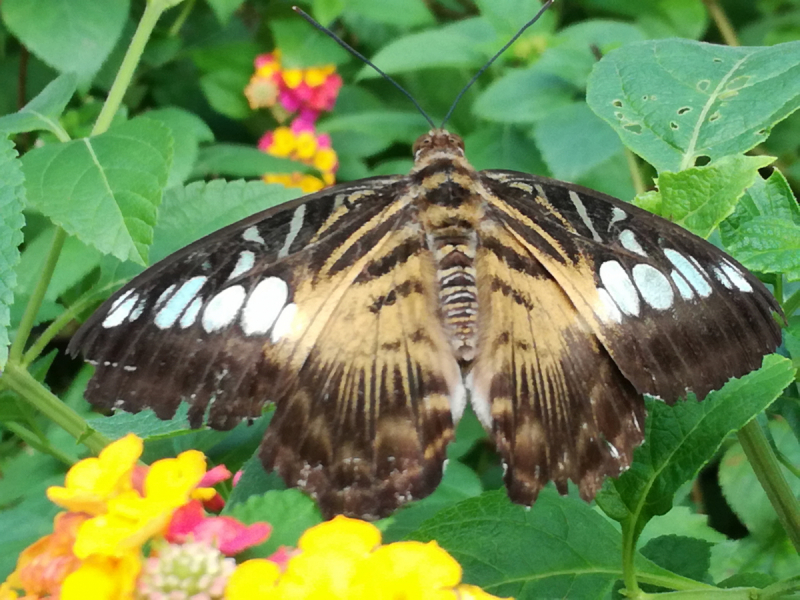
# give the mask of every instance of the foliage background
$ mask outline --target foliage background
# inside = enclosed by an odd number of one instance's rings
[[[765,587],[797,575],[800,559],[744,457],[743,444],[728,434],[768,407],[759,417],[796,498],[798,491],[800,408],[794,370],[800,362],[800,322],[794,314],[800,302],[800,213],[789,186],[800,185],[800,50],[800,3],[796,0],[640,0],[564,0],[548,12],[465,95],[447,126],[465,138],[468,157],[476,168],[508,168],[569,180],[613,195],[670,215],[728,249],[776,289],[789,318],[782,355],[703,403],[670,408],[649,402],[648,438],[627,478],[606,485],[599,508],[546,491],[529,513],[508,503],[501,490],[501,469],[474,418],[462,421],[444,483],[433,496],[381,523],[387,538],[437,539],[465,565],[465,578],[501,595],[589,598],[610,596],[634,569],[644,583],[700,593],[711,584]],[[194,447],[234,469],[246,463],[243,482],[231,492],[227,510],[242,518],[269,518],[277,530],[258,555],[295,541],[299,532],[320,517],[300,493],[286,490],[250,459],[269,418],[231,432],[188,432],[180,416],[164,424],[147,413],[98,419],[81,397],[91,368],[64,356],[67,339],[82,318],[121,281],[204,233],[297,195],[280,187],[231,180],[298,168],[255,150],[257,138],[277,124],[268,111],[251,111],[242,92],[253,72],[254,56],[279,47],[288,66],[335,64],[345,83],[334,111],[318,122],[320,131],[329,132],[340,160],[339,181],[409,171],[411,145],[428,125],[399,92],[292,13],[290,2],[267,0],[187,0],[166,12],[156,27],[110,131],[97,145],[106,175],[123,165],[141,174],[135,182],[112,179],[109,198],[82,177],[84,146],[57,142],[89,135],[146,5],[140,0],[2,0],[0,7],[0,116],[0,127],[15,143],[0,143],[0,215],[3,229],[0,259],[0,365],[5,361],[5,334],[12,341],[48,256],[56,222],[69,233],[35,321],[35,335],[60,316],[66,327],[37,352],[30,372],[109,439],[134,430],[147,439],[146,460]],[[298,3],[400,81],[438,123],[464,84],[538,7],[531,0],[320,0]],[[680,104],[678,88],[664,87],[654,110],[615,115],[608,100],[616,97],[614,74],[654,49],[671,48],[672,68],[703,78],[696,45],[682,54],[662,40],[670,37],[755,46],[787,44],[741,76],[770,75],[741,85],[755,94],[755,106],[730,108],[735,140],[755,122],[756,137],[719,154],[678,146],[682,174],[656,146],[638,143],[631,125],[659,131],[656,142],[684,125],[671,115]],[[87,450],[23,400],[24,394],[0,387],[0,578],[12,569],[17,552],[49,530],[55,509],[44,497],[44,488],[62,480],[68,465]],[[126,191],[149,199],[149,205],[123,208],[150,225],[150,233],[92,216],[109,202],[124,205]],[[704,177],[712,187],[732,186],[720,202],[698,197],[684,214],[670,193],[695,191]],[[116,226],[129,234],[124,244],[111,240],[107,230]],[[131,136],[152,150],[124,153]],[[771,174],[763,155],[773,156],[785,179]],[[32,107],[17,112],[63,73]],[[659,431],[677,431],[679,439],[659,440]],[[61,169],[55,182],[42,174],[55,165]],[[596,60],[617,48],[616,62]],[[644,90],[653,72],[640,68]],[[660,175],[660,195],[653,192],[654,176]],[[773,112],[758,111],[775,98]]]

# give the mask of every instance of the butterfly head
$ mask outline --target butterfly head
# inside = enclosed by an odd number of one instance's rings
[[[426,134],[418,138],[413,147],[413,155],[416,163],[429,162],[436,157],[464,157],[464,144],[462,138],[443,129],[432,129]]]

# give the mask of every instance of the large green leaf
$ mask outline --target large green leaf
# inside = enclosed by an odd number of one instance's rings
[[[22,43],[43,61],[63,73],[72,72],[77,74],[79,86],[87,86],[113,48],[123,29],[129,10],[129,0],[105,0],[101,2],[90,0],[5,0],[0,7],[0,12],[7,27]]]
[[[647,401],[646,443],[636,449],[632,466],[616,480],[608,480],[596,501],[610,517],[619,521],[627,521],[637,534],[653,516],[664,514],[671,509],[673,497],[679,486],[693,477],[697,472],[714,454],[729,434],[738,430],[773,402],[794,378],[794,371],[790,360],[777,355],[768,355],[764,359],[762,368],[739,379],[730,380],[721,390],[711,393],[702,403],[690,398],[671,407],[654,400]]]
[[[459,561],[464,570],[463,581],[480,586],[490,593],[501,597],[512,596],[519,600],[549,598],[601,599],[607,597],[616,581],[621,578],[621,538],[619,533],[608,521],[582,501],[558,496],[553,489],[544,489],[531,509],[512,504],[504,491],[488,492],[443,510],[425,522],[409,537],[422,541],[435,540]],[[662,575],[666,572],[638,555],[636,565],[638,573]]]
[[[729,47],[676,39],[629,44],[608,54],[593,68],[586,99],[593,110],[616,129],[626,145],[661,171],[679,171],[695,165],[697,158],[705,156],[713,160],[729,155],[742,153],[761,143],[769,134],[770,128],[800,107],[800,41],[768,47]]]
[[[145,264],[155,225],[157,208],[161,201],[162,189],[166,183],[172,156],[172,141],[168,128],[154,120],[139,118],[115,127],[99,136],[36,148],[22,158],[29,204],[85,243],[120,259]]]
[[[9,344],[8,329],[11,321],[10,308],[14,300],[14,290],[17,285],[17,281],[15,268],[20,260],[19,247],[23,239],[22,229],[25,223],[22,211],[24,204],[24,180],[21,165],[17,159],[13,143],[4,138],[0,138],[0,369],[4,366],[8,357],[8,348]]]
[[[76,77],[74,73],[65,73],[51,82],[33,99],[18,112],[0,118],[0,131],[8,135],[37,130],[46,130],[55,133],[61,129],[58,123],[58,118],[76,90]]]
[[[167,188],[183,183],[190,175],[198,157],[199,143],[213,141],[214,135],[210,129],[198,116],[185,110],[173,107],[168,107],[147,112],[145,117],[156,120],[169,127],[173,140],[173,159],[167,183]]]

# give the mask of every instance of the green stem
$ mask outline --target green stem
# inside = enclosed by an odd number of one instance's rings
[[[68,455],[45,440],[43,440],[38,436],[17,422],[10,421],[3,423],[3,427],[7,429],[13,433],[29,446],[41,452],[52,456],[69,467],[77,462],[77,458]]]
[[[736,32],[727,16],[722,8],[716,0],[703,0],[709,13],[725,43],[730,46],[740,46]]]
[[[168,34],[171,37],[176,37],[179,33],[181,29],[194,7],[196,0],[188,0],[170,28]]]
[[[754,470],[759,481],[775,511],[780,521],[796,550],[800,553],[800,506],[780,469],[779,464],[760,425],[754,418],[738,432],[738,437],[747,458]]]
[[[78,315],[95,301],[102,297],[105,291],[116,286],[117,282],[106,285],[99,289],[93,290],[80,298],[53,321],[28,350],[21,359],[22,366],[27,367],[43,352],[49,342],[70,322]]]
[[[631,177],[635,192],[638,195],[646,192],[646,188],[635,154],[627,148],[624,148],[627,162]]]
[[[62,228],[57,227],[52,240],[50,249],[35,288],[29,300],[19,326],[13,343],[9,352],[9,362],[19,362],[32,329],[60,255],[61,250],[67,237],[66,233]]]
[[[759,596],[759,600],[769,600],[773,599],[786,598],[789,594],[800,591],[800,576],[796,576],[785,580],[777,582],[763,589]]]
[[[784,313],[788,319],[790,317],[800,308],[800,290],[796,290],[783,304]]]
[[[146,44],[161,14],[167,7],[164,2],[149,1],[131,41],[105,103],[91,133],[92,136],[101,134],[108,130],[129,86],[136,68],[140,60]]]
[[[648,594],[644,593],[639,596],[640,599],[657,599],[664,598],[670,600],[703,600],[707,598],[717,598],[727,600],[754,600],[761,597],[757,588],[716,588],[711,590],[705,589],[698,589],[690,591],[682,591],[658,593]]]
[[[640,583],[653,585],[676,591],[692,591],[694,592],[719,590],[716,586],[684,577],[671,573],[667,575],[658,575],[646,573],[638,573],[637,580]]]
[[[775,275],[775,280],[773,285],[773,289],[774,295],[780,305],[784,301],[783,294],[784,287],[783,286],[783,275],[779,273]]]
[[[82,417],[49,391],[30,374],[27,370],[17,363],[9,361],[5,368],[1,382],[6,387],[16,392],[21,396],[42,414],[61,427],[93,452],[97,453],[110,443],[109,439],[92,429]]]
[[[622,527],[622,561],[623,579],[625,586],[627,596],[633,598],[639,597],[641,593],[637,581],[635,565],[636,533],[635,535],[635,518],[630,518],[621,523]]]

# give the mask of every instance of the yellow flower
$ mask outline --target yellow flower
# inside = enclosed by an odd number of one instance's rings
[[[127,554],[118,558],[103,556],[93,556],[84,561],[78,569],[66,577],[61,588],[60,600],[128,600],[132,597],[136,579],[141,569],[141,560],[137,552]]]
[[[313,166],[320,171],[324,173],[333,171],[337,164],[338,160],[336,152],[331,148],[320,148],[313,157]]]
[[[313,527],[306,531],[298,542],[298,548],[303,551],[310,552],[316,552],[332,550],[339,552],[364,556],[378,547],[381,541],[381,533],[373,524],[339,515],[333,519]]]
[[[5,582],[0,585],[0,600],[16,600],[18,597],[17,593],[13,590],[10,584]]]
[[[272,142],[268,149],[269,154],[279,157],[288,157],[295,150],[296,144],[296,137],[289,127],[282,126],[274,129]]]
[[[303,81],[303,71],[300,69],[286,69],[282,71],[282,76],[283,80],[287,87],[291,89],[297,88]]]
[[[142,452],[143,446],[142,439],[130,434],[105,447],[96,458],[90,458],[80,461],[71,467],[66,476],[65,487],[51,486],[47,491],[48,498],[53,502],[73,512],[84,512],[95,515],[104,512],[108,500],[118,494],[131,489],[131,474],[136,463]]]
[[[318,146],[316,137],[311,131],[302,131],[296,137],[295,157],[300,160],[306,162],[312,159],[315,155]]]
[[[353,588],[366,598],[393,600],[419,598],[447,600],[456,600],[454,588],[460,581],[462,572],[459,563],[434,542],[424,543],[411,541],[393,543],[379,548],[360,564],[357,574],[353,581]]]
[[[274,591],[276,582],[280,576],[280,570],[277,564],[265,559],[253,559],[245,562],[238,566],[228,581],[225,592],[225,600],[256,600],[262,597],[267,597]]]
[[[311,87],[316,87],[322,85],[331,74],[335,72],[335,66],[332,65],[328,65],[323,67],[311,68],[306,69],[304,75],[304,80],[307,85]]]
[[[109,500],[107,514],[91,518],[80,527],[74,548],[75,553],[80,559],[95,554],[106,556],[121,557],[144,544],[148,539],[165,531],[174,510],[185,504],[198,492],[207,496],[210,489],[195,490],[206,470],[204,454],[191,450],[181,453],[176,459],[163,459],[155,462],[150,468],[145,479],[143,496],[133,489]]]

